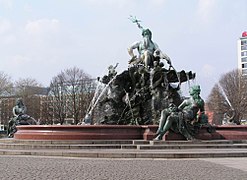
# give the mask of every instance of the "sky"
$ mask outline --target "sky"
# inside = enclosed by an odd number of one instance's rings
[[[247,31],[247,0],[34,0],[0,0],[0,70],[9,75],[15,81],[21,78],[34,78],[44,86],[49,86],[51,79],[63,70],[74,67],[78,67],[94,78],[106,74],[108,65],[119,63],[116,71],[121,72],[127,68],[129,57],[127,49],[133,42],[142,40],[141,31],[128,19],[131,14],[141,20],[142,27],[151,29],[153,36],[153,41],[157,43],[160,49],[169,56],[175,69],[179,71],[192,71],[196,73],[196,79],[193,83],[201,85],[202,97],[206,99],[215,83],[217,83],[222,75],[237,68],[237,42],[243,31]],[[182,90],[185,94],[188,90],[188,83]]]

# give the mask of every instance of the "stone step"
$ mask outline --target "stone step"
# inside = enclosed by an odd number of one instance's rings
[[[2,138],[4,139],[0,139],[0,143],[17,144],[32,144],[30,145],[37,144],[63,144],[67,145],[76,144],[133,144],[133,142],[137,143],[138,144],[149,144],[149,141],[141,140],[21,140],[10,138]]]
[[[0,149],[0,155],[9,155],[42,156],[54,156],[71,157],[94,158],[160,158],[164,159],[171,158],[200,158],[233,157],[247,157],[247,150],[231,149],[209,149],[211,150],[206,149],[186,150],[188,151],[182,150],[178,150],[174,151],[170,150],[155,151],[129,150],[92,150],[73,150],[75,151],[69,150],[32,150],[8,150]]]
[[[189,141],[183,140],[177,141],[163,141],[143,140],[19,140],[11,138],[2,138],[1,140],[0,138],[0,143],[9,144],[32,144],[30,145],[39,144],[56,144],[63,145],[82,144],[124,144],[143,145],[148,144],[152,145],[181,144],[237,144],[235,143],[240,144],[247,143],[247,140],[205,140]]]
[[[185,141],[150,141],[150,144],[153,145],[171,144],[236,144],[236,143],[240,144],[244,143],[247,144],[247,140],[201,140],[191,141],[187,141],[183,140]]]
[[[36,150],[43,149],[55,149],[53,150],[60,149],[66,150],[71,149],[121,149],[121,145],[117,144],[84,144],[78,145],[80,144],[74,145],[68,145],[50,144],[43,144],[45,145],[40,144],[36,144],[32,145],[28,144],[0,144],[0,148],[3,149],[38,149]]]
[[[137,145],[125,144],[127,145],[121,144],[86,144],[68,145],[48,144],[32,144],[34,145],[28,144],[1,144],[0,142],[0,149],[131,149],[152,150],[173,149],[205,149],[205,148],[209,149],[210,148],[219,149],[226,148],[224,149],[231,148],[239,148],[244,149],[244,147],[247,151],[247,144],[178,144],[158,145]]]
[[[66,150],[73,149],[129,149],[148,150],[152,150],[175,149],[213,149],[211,148],[218,149],[223,149],[236,148],[247,149],[247,143],[240,141],[236,143],[227,141],[226,143],[208,143],[208,141],[203,141],[192,143],[193,142],[183,143],[170,143],[172,142],[167,143],[163,142],[158,143],[151,141],[142,141],[144,142],[136,141],[130,141],[129,144],[125,141],[112,141],[111,143],[104,141],[96,141],[98,142],[90,141],[87,145],[84,141],[83,144],[80,140],[76,145],[75,142],[71,144],[65,143],[66,144],[58,143],[44,143],[44,141],[32,143],[33,142],[21,141],[17,143],[15,142],[17,141],[10,142],[0,141],[0,148],[3,149],[38,149],[36,150],[43,149],[55,149],[53,150],[62,149],[68,149]],[[101,142],[102,144],[99,143]],[[115,143],[117,144],[112,144]]]
[[[219,157],[247,157],[247,140],[242,140],[238,141],[236,140],[194,141],[157,141],[135,140],[100,140],[66,141],[44,141],[26,140],[4,139],[0,139],[0,155],[24,155],[47,156],[81,157],[102,158],[196,158]]]
[[[138,144],[137,149],[146,150],[151,150],[160,149],[158,150],[167,149],[227,149],[229,148],[246,149],[247,152],[247,144],[166,144],[168,145],[162,144],[164,145],[139,145]]]

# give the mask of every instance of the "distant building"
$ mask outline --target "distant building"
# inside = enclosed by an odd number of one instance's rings
[[[27,114],[29,115],[41,123],[46,124],[57,124],[60,120],[60,118],[64,118],[64,123],[70,124],[79,123],[76,121],[82,120],[84,117],[96,90],[96,86],[97,82],[96,79],[85,79],[74,83],[66,82],[62,84],[57,84],[53,90],[49,87],[38,87],[32,86],[14,87],[11,92],[2,93],[0,96],[0,135],[4,125],[7,126],[10,119],[13,115],[12,109],[16,104],[16,100],[21,97],[24,101],[27,108]]]
[[[247,75],[247,31],[246,31],[242,33],[242,37],[239,38],[238,43],[238,68],[242,74],[243,75]]]

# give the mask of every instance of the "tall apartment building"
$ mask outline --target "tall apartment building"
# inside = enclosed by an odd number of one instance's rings
[[[242,75],[247,75],[247,33],[246,31],[242,33],[242,37],[239,38],[238,43],[238,69],[241,71]]]

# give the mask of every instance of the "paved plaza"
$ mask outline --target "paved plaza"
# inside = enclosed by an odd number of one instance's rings
[[[242,180],[247,179],[247,158],[217,158],[195,159],[116,159],[82,158],[50,157],[20,156],[0,156],[1,159],[0,164],[0,179],[16,179],[20,180],[25,179],[47,180],[51,179],[88,180],[136,180],[134,179],[143,180],[148,180],[175,179],[182,180],[186,179],[191,180],[195,179],[199,180],[222,180],[220,179],[229,180]]]

